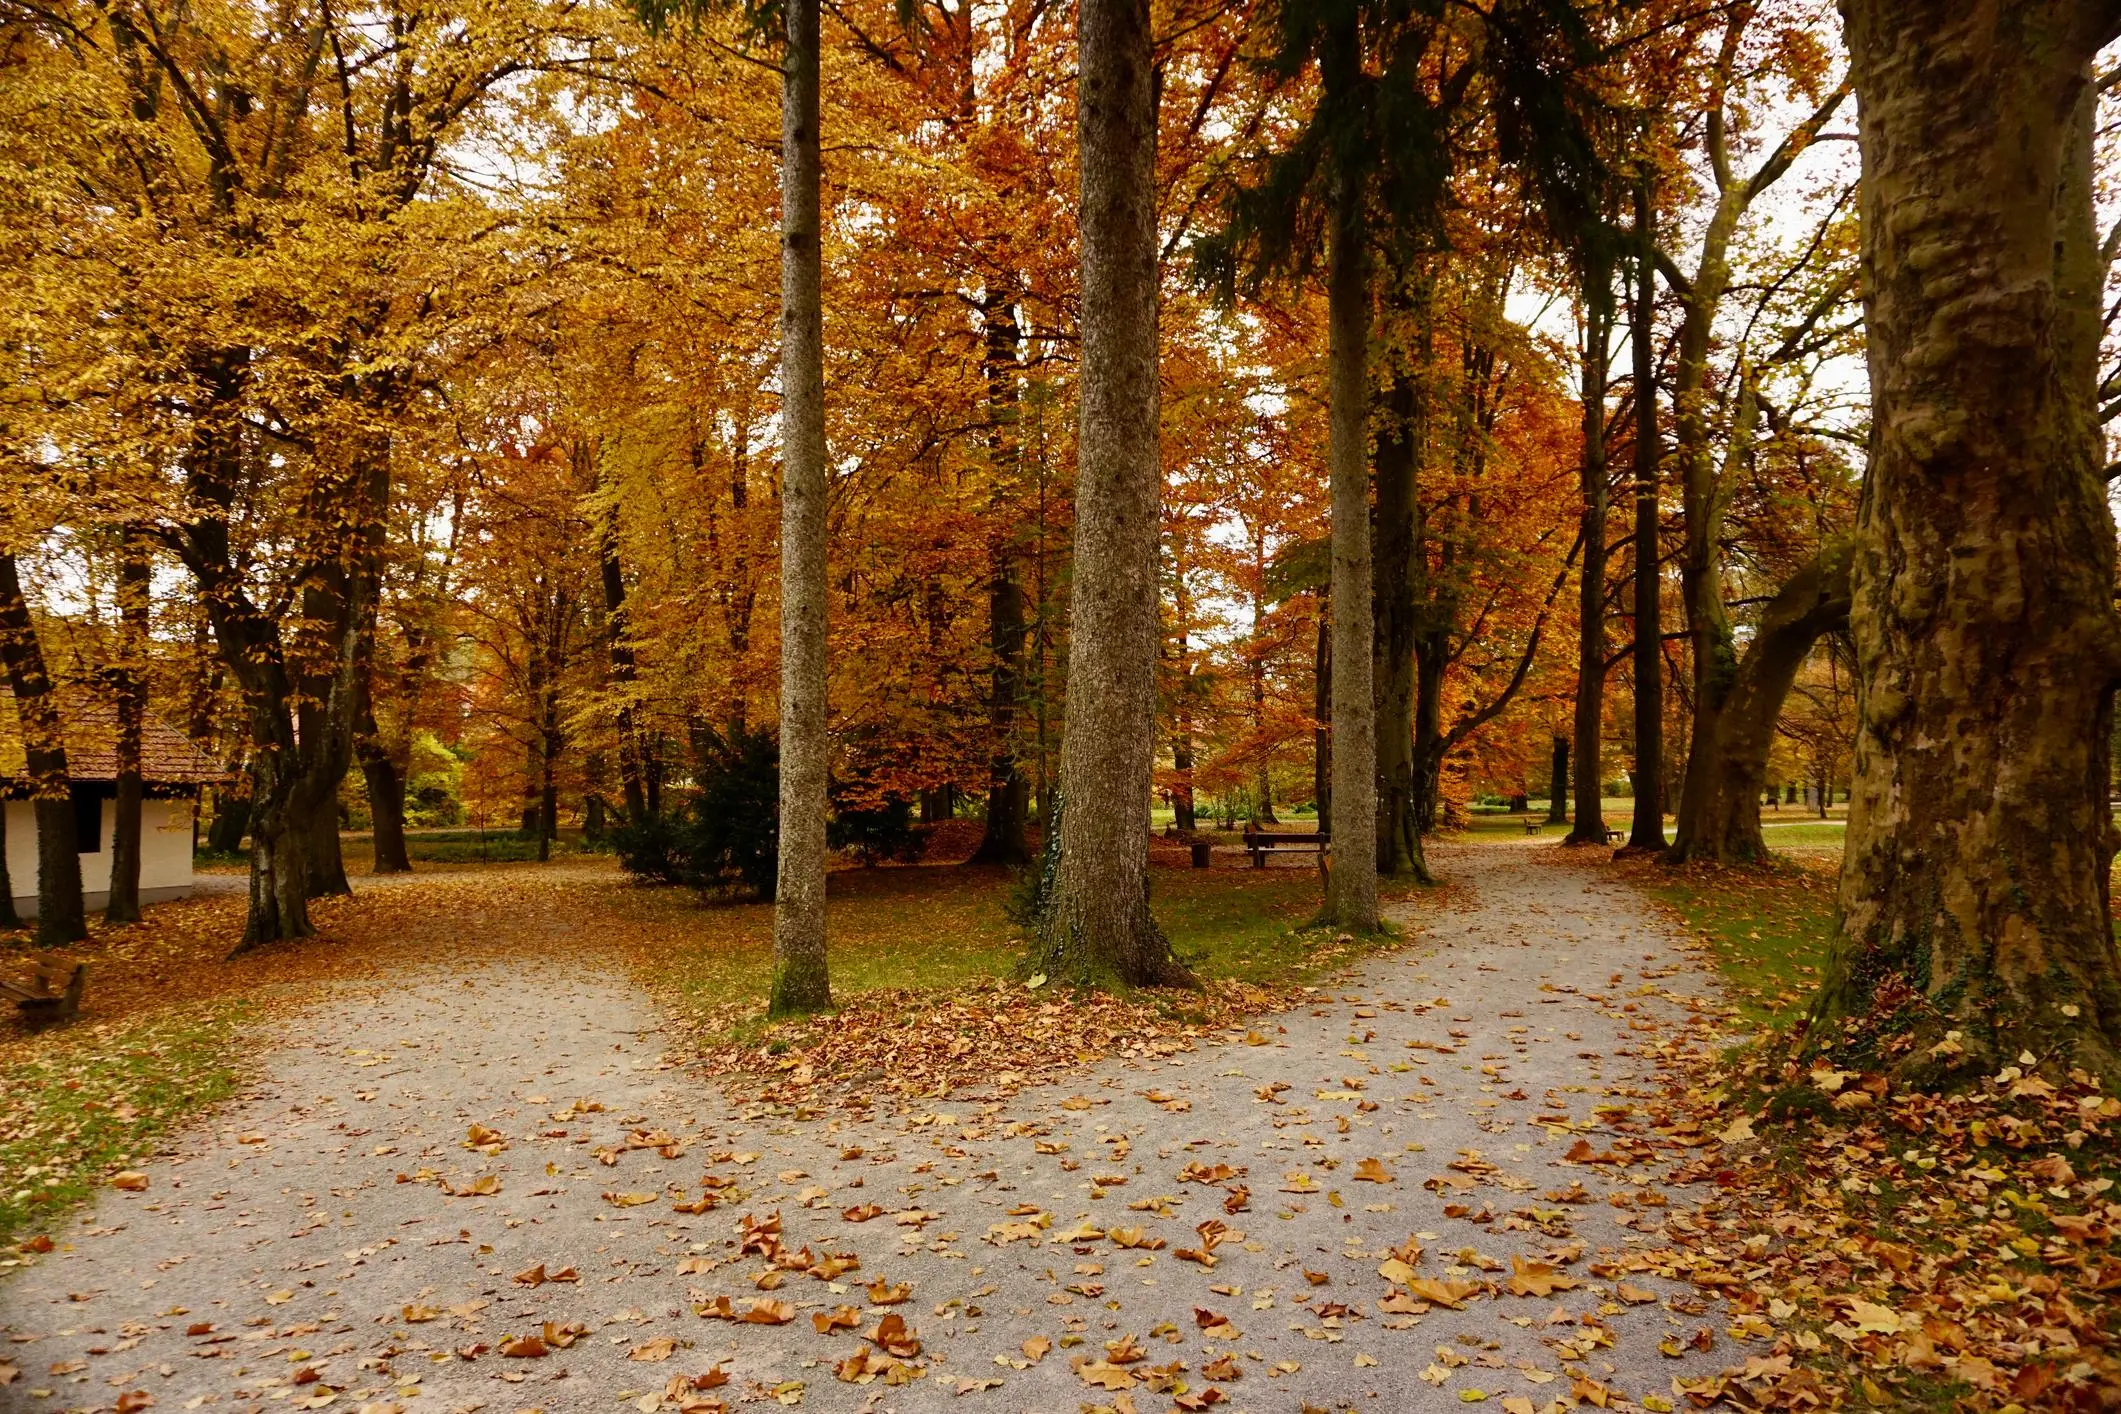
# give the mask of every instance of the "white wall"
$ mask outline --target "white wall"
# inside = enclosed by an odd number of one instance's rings
[[[192,799],[146,799],[142,804],[142,852],[140,885],[143,901],[180,896],[192,886]],[[9,800],[1,803],[6,811],[6,852],[9,881],[19,914],[34,914],[37,874],[34,810],[29,801]],[[114,827],[115,801],[104,800],[99,831],[101,850],[79,855],[83,891],[90,908],[107,900],[111,863],[110,838]]]

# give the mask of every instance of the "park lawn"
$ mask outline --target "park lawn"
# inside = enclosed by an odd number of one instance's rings
[[[836,996],[903,988],[946,989],[1008,976],[1026,951],[1022,931],[1007,915],[1012,878],[1003,870],[958,866],[836,871],[831,877],[828,919],[831,979]],[[1306,926],[1320,904],[1317,875],[1309,869],[1154,870],[1151,905],[1178,955],[1205,979],[1281,987],[1308,982],[1351,961],[1351,949]],[[761,903],[699,904],[682,890],[639,890],[625,908],[679,944],[650,966],[670,984],[680,1004],[696,1011],[741,1002],[763,1003],[770,985],[772,909]]]
[[[1835,876],[1829,869],[1796,861],[1779,860],[1751,869],[1692,864],[1676,870],[1648,861],[1622,866],[1641,888],[1677,915],[1690,935],[1707,945],[1725,980],[1727,993],[1743,1015],[1757,1025],[1782,1028],[1802,1015],[1818,985],[1835,922]]]
[[[153,1151],[158,1137],[187,1115],[234,1093],[242,1072],[239,1027],[245,1008],[241,1002],[226,1000],[195,1011],[167,1012],[147,1020],[75,1026],[45,1036],[13,1041],[0,1054],[0,1244],[24,1238],[53,1224],[71,1205],[87,1197],[114,1170],[121,1171]]]

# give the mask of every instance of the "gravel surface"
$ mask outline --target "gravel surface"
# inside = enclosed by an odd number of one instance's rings
[[[736,1105],[663,1054],[656,1013],[629,984],[542,964],[532,943],[518,962],[441,965],[382,989],[340,989],[283,1031],[260,1084],[144,1164],[145,1191],[107,1191],[45,1256],[0,1280],[0,1357],[21,1367],[0,1409],[110,1409],[132,1390],[169,1409],[584,1410],[773,1401],[821,1409],[1162,1410],[1216,1388],[1225,1410],[1452,1409],[1480,1394],[1519,1414],[1595,1380],[1614,1409],[1670,1398],[1673,1374],[1707,1374],[1744,1358],[1697,1287],[1606,1265],[1663,1247],[1688,1197],[1656,1179],[1668,1150],[1625,1165],[1564,1160],[1581,1139],[1610,1155],[1624,1104],[1655,1089],[1644,1040],[1673,1034],[1688,1013],[1661,996],[1708,987],[1667,926],[1630,890],[1550,845],[1511,842],[1435,851],[1457,893],[1413,923],[1408,946],[1225,1045],[1103,1063],[1009,1097],[954,1094],[922,1112],[798,1120]],[[1522,1297],[1491,1288],[1457,1311],[1392,1290],[1379,1268],[1413,1245],[1420,1278],[1508,1283],[1515,1259],[1552,1263],[1569,1285]],[[784,1260],[778,1287],[755,1286],[767,1260],[739,1250],[742,1219],[779,1213]],[[864,1335],[900,1315],[921,1347],[898,1371]],[[741,1317],[755,1300],[794,1307],[784,1326],[702,1317],[725,1295]],[[703,1174],[723,1182],[723,1203],[697,1215],[672,1211],[703,1193]],[[842,1382],[834,1367],[861,1348],[872,1352],[867,1383]],[[811,1318],[845,1305],[859,1325],[820,1335]],[[702,1394],[676,1385],[720,1365],[729,1383]],[[874,1305],[870,1283],[911,1286],[902,1302]],[[501,1351],[534,1334],[550,1353],[517,1359]],[[804,1271],[829,1254],[860,1261],[835,1275]],[[1113,1229],[1162,1245],[1119,1248]]]

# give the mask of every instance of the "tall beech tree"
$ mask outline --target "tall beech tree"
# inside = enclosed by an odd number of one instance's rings
[[[2121,674],[2121,618],[2114,609],[2115,539],[2096,412],[2102,269],[2093,221],[2093,57],[2121,33],[2117,0],[2030,0],[2001,11],[1938,0],[1843,0],[1863,154],[1862,261],[1873,405],[1872,458],[1857,525],[1851,589],[1860,713],[1837,938],[1812,1016],[1815,1044],[1839,1040],[1844,1024],[1873,1039],[1915,1074],[1983,1075],[2020,1050],[2057,1055],[2121,1080],[2121,984],[2107,880],[2115,842],[2107,801],[2113,693]]]
[[[1083,0],[1078,23],[1082,340],[1076,521],[1066,728],[1061,747],[1058,847],[1034,944],[1037,963],[1050,975],[1094,982],[1154,985],[1192,984],[1150,911],[1147,849],[1153,770],[1155,679],[1159,635],[1158,256],[1155,217],[1156,90],[1149,0]]]

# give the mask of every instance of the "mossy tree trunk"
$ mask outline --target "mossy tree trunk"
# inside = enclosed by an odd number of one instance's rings
[[[1872,461],[1859,512],[1851,594],[1860,712],[1837,941],[1813,1016],[1813,1043],[1850,1040],[1827,1031],[1850,1020],[1872,1035],[1903,1024],[1914,1032],[1906,1072],[1937,1083],[1954,1059],[1970,1073],[2025,1050],[2121,1077],[2121,987],[2107,886],[2116,839],[2107,803],[2112,696],[2121,666],[2121,621],[2114,610],[2115,526],[2107,506],[2096,400],[2102,274],[2093,227],[2091,63],[2121,29],[2117,0],[2032,0],[1999,9],[1943,0],[1844,0],[1864,159],[1862,258],[1873,402]],[[1921,1045],[1949,1028],[1964,1055]]]

